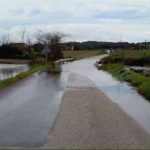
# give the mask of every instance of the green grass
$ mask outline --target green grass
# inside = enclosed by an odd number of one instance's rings
[[[27,77],[28,76],[34,73],[43,68],[43,66],[41,65],[35,65],[31,67],[28,71],[24,72],[21,73],[14,77],[9,78],[5,80],[0,80],[0,89],[4,88],[16,82],[17,81]]]
[[[125,69],[124,70],[124,65],[149,66],[150,66],[150,50],[125,50],[121,51],[117,51],[113,53],[109,56],[104,58],[103,61],[104,65],[98,69],[102,69],[109,72],[110,73],[119,80],[128,82],[133,86],[137,88],[138,92],[144,96],[144,97],[150,101],[150,77],[146,77],[143,75],[139,73],[137,73],[133,71],[129,71]]]
[[[138,58],[136,59],[145,57],[149,56],[150,58],[150,50],[122,50],[124,51],[119,51],[115,53],[112,54],[113,57],[122,58]]]
[[[101,50],[81,50],[83,51],[79,50],[81,51],[63,51],[64,57],[66,58],[70,58],[68,57],[76,59],[77,60],[90,57],[100,55],[104,52]]]
[[[150,50],[120,50],[122,51],[117,51],[113,53],[109,56],[103,59],[103,60],[105,64],[110,63],[123,63],[127,65],[134,65],[145,66],[149,66],[150,64]]]
[[[116,78],[122,81],[124,81],[128,82],[133,86],[137,88],[138,92],[144,96],[144,97],[150,101],[150,77],[146,77],[143,75],[138,73],[132,72],[134,71],[129,71],[125,69],[124,70],[124,65],[120,64],[106,64],[98,68],[101,69],[102,69],[110,73]]]

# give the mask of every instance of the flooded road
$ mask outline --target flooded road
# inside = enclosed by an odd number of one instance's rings
[[[64,79],[61,83],[61,77],[58,75],[48,75],[45,73],[36,73],[30,77],[23,80],[7,88],[0,91],[0,147],[41,147],[44,143],[46,139],[49,134],[50,129],[52,126],[57,114],[60,103],[60,98],[63,93],[65,84],[63,83]]]
[[[51,128],[54,122],[59,111],[59,107],[61,102],[61,98],[65,90],[66,85],[68,77],[70,73],[78,73],[87,77],[93,81],[98,87],[100,89],[106,93],[111,100],[115,102],[126,112],[131,116],[138,122],[150,133],[150,104],[132,88],[125,83],[122,83],[112,78],[112,76],[105,72],[99,71],[94,67],[94,63],[98,60],[98,57],[92,57],[94,58],[76,61],[62,66],[62,72],[60,75],[56,74],[37,73],[27,78],[20,81],[15,84],[8,87],[6,89],[0,90],[0,147],[28,147],[34,148],[43,146],[49,134]]]
[[[14,64],[0,64],[0,80],[2,80],[15,76],[20,73],[28,70],[29,68],[29,66],[25,64],[24,65]]]
[[[94,57],[90,59],[86,59],[74,62],[63,66],[64,71],[68,72],[72,72],[81,74],[87,77],[93,81],[97,86],[97,87],[105,93],[110,99],[116,103],[127,113],[132,117],[146,130],[150,133],[150,104],[147,100],[137,93],[137,92],[134,88],[130,86],[125,82],[121,82],[115,79],[109,74],[106,72],[97,70],[94,66],[95,62],[99,59],[98,57]]]

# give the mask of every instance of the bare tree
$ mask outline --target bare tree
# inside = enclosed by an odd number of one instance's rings
[[[4,44],[9,44],[10,42],[10,37],[9,33],[3,33],[1,36],[1,42],[4,46]]]
[[[29,47],[30,46],[32,45],[32,41],[30,37],[28,36],[26,41]]]
[[[21,28],[20,34],[21,38],[21,42],[24,43],[26,33],[26,29],[24,27],[22,30]]]
[[[30,37],[28,36],[27,40],[26,40],[28,47],[29,55],[31,60],[34,60],[35,58],[35,54],[34,50],[32,46],[32,41]]]
[[[63,58],[63,55],[61,45],[62,40],[66,35],[60,32],[46,33],[45,33],[41,31],[40,31],[37,36],[37,41],[41,43],[41,44],[48,45],[51,50],[51,59],[57,60],[58,59]]]
[[[67,36],[67,35],[60,32],[55,32],[49,33],[51,32],[46,33],[48,32],[44,32],[41,30],[40,29],[36,37],[37,41],[41,43],[42,44],[47,44],[51,45],[55,43],[56,44],[57,42],[57,44],[61,42],[63,38]]]

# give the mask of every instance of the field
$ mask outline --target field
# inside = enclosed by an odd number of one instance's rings
[[[150,66],[150,50],[124,50],[122,51],[117,51],[113,53],[109,56],[103,59],[103,61],[105,64],[110,63],[122,63],[126,65],[141,66]]]
[[[122,50],[124,51],[119,51],[113,54],[115,56],[113,57],[124,58],[140,58],[148,56],[150,57],[150,50]]]
[[[102,50],[84,50],[80,51],[63,51],[64,55],[65,58],[69,58],[69,57],[73,58],[77,60],[89,57],[96,56],[102,54]]]
[[[26,60],[18,59],[0,59],[0,63],[11,64],[29,64],[30,62],[30,60]]]

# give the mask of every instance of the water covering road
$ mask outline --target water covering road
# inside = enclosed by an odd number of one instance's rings
[[[0,91],[0,146],[3,147],[41,147],[44,143],[49,133],[49,131],[52,126],[58,111],[59,106],[60,102],[60,98],[63,93],[64,89],[64,85],[63,81],[59,75],[48,75],[45,73],[36,73],[30,77],[23,80],[14,85]]]
[[[150,133],[150,104],[132,88],[125,83],[122,83],[112,78],[112,76],[105,72],[99,71],[94,67],[94,63],[100,58],[94,56],[93,58],[76,61],[69,64],[62,65],[63,71],[61,75],[57,75],[53,74],[49,75],[45,73],[37,73],[7,88],[0,91],[0,147],[32,147],[34,148],[43,146],[49,134],[51,127],[52,127],[59,110],[59,107],[61,102],[61,98],[64,92],[68,76],[72,72],[81,74],[89,78],[115,102],[119,104],[122,109],[124,110],[143,126]]]
[[[149,102],[139,94],[138,93],[135,89],[125,82],[121,82],[112,77],[111,75],[106,72],[97,70],[94,66],[95,62],[99,60],[100,57],[93,57],[90,59],[86,59],[74,62],[71,64],[64,65],[63,67],[65,72],[71,72],[78,73],[87,77],[93,81],[97,86],[100,90],[101,90],[113,101],[118,104],[121,108],[138,122],[146,131],[150,133],[150,102]]]

